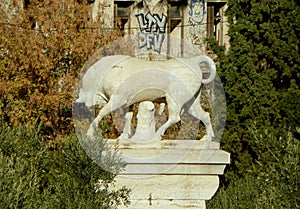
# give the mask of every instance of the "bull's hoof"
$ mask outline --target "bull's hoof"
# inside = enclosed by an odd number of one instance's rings
[[[162,140],[162,136],[161,135],[156,133],[156,134],[153,135],[151,139],[152,141],[156,142],[157,141],[161,141]]]
[[[135,135],[130,138],[130,141],[146,144],[150,144],[152,143],[159,142],[161,140],[161,136],[160,136],[156,134],[149,135],[145,134],[140,134],[142,133]]]
[[[95,138],[95,131],[93,127],[91,126],[88,130],[86,134],[87,137],[92,139]]]
[[[130,137],[126,134],[122,134],[116,139],[119,140],[128,140],[129,138]]]
[[[200,140],[201,141],[208,141],[208,142],[212,141],[212,138],[214,137],[207,135],[203,136]]]

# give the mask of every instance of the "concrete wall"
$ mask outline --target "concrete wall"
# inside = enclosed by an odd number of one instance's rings
[[[103,25],[106,27],[110,28],[114,27],[114,1],[110,0],[95,0],[93,4],[91,4],[91,12],[92,20],[99,23],[99,25]]]

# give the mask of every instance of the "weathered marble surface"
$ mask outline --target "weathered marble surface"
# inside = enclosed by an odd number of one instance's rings
[[[99,123],[105,116],[121,107],[144,101],[152,101],[162,97],[166,98],[168,109],[168,119],[156,132],[154,139],[159,139],[170,126],[178,122],[183,112],[187,112],[204,123],[206,130],[206,134],[203,140],[211,141],[214,135],[209,113],[204,111],[200,105],[201,85],[211,83],[214,79],[216,75],[216,68],[214,63],[208,56],[200,56],[186,59],[182,58],[153,62],[132,57],[117,55],[119,56],[109,56],[102,59],[97,62],[88,70],[84,76],[77,103],[84,103],[88,107],[95,105],[102,107],[97,116],[90,126],[87,135],[93,138]],[[202,63],[208,64],[210,71],[210,75],[207,79],[202,78],[203,71],[200,65]]]
[[[129,140],[123,140],[118,144],[119,150],[127,163],[126,169],[116,177],[115,188],[120,188],[123,186],[133,189],[130,198],[131,204],[129,208],[134,209],[147,208],[151,209],[158,208],[171,209],[196,208],[205,209],[205,200],[210,200],[217,190],[219,185],[219,179],[218,175],[222,175],[226,165],[230,163],[230,154],[219,149],[219,143],[191,140],[163,140],[156,143],[140,143]],[[108,140],[107,145],[113,147],[118,143],[117,140]],[[120,209],[126,208],[120,205]]]

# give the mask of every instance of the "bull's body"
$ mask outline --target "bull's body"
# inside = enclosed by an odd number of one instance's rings
[[[199,102],[201,85],[209,83],[214,79],[216,72],[215,66],[212,60],[206,56],[202,56],[189,59],[174,59],[163,61],[149,61],[126,56],[110,56],[100,60],[89,69],[84,77],[81,91],[77,102],[84,102],[87,106],[98,105],[102,107],[98,115],[91,125],[88,131],[88,135],[92,136],[99,123],[105,116],[121,107],[128,106],[137,102],[148,100],[152,101],[165,96],[167,102],[169,115],[167,122],[158,129],[157,133],[157,137],[162,136],[167,128],[180,120],[180,116],[184,111],[188,111],[191,115],[204,122],[206,127],[207,137],[206,139],[211,140],[213,133],[209,115],[201,107]],[[209,66],[211,72],[208,79],[202,79],[202,71],[199,64],[203,62]]]

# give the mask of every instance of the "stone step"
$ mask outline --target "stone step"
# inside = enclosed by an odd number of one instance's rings
[[[128,164],[125,169],[125,170],[120,173],[123,175],[145,175],[166,174],[171,174],[176,175],[180,174],[187,175],[187,174],[192,175],[222,175],[224,171],[225,167],[225,165],[209,165],[187,164],[154,164]]]
[[[220,149],[220,145],[218,142],[210,141],[190,140],[166,140],[168,139],[152,142],[138,142],[130,140],[123,140],[107,139],[105,140],[106,144],[110,147],[114,147],[116,146],[120,149],[138,149],[142,148],[147,149],[145,148],[160,149],[158,150],[165,149],[175,148],[178,149],[198,149],[196,150],[202,149],[209,150],[214,149],[212,150]]]
[[[199,164],[197,165],[204,164],[212,164],[216,165],[221,164],[230,164],[230,154],[224,151],[220,150],[206,150],[184,149],[179,150],[175,149],[164,150],[152,149],[118,149],[123,159],[129,164]]]

